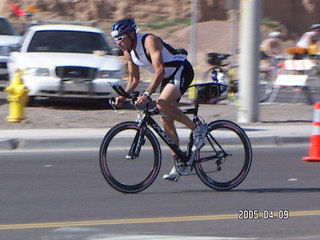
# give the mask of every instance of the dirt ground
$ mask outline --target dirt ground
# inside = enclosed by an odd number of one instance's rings
[[[6,100],[6,94],[0,91],[0,130],[17,129],[55,129],[78,128],[108,128],[113,126],[117,123],[124,121],[135,121],[137,116],[137,111],[128,106],[123,109],[118,109],[116,112],[106,104],[106,101],[101,101],[86,99],[44,99],[38,100],[34,106],[24,108],[25,120],[18,122],[8,122],[6,117],[10,115],[9,110],[9,105]],[[312,105],[283,103],[265,103],[259,105],[259,121],[252,124],[262,124],[293,123],[298,122],[307,124],[311,124],[313,116],[314,109]],[[199,114],[209,122],[220,119],[226,119],[237,122],[238,107],[225,101],[222,101],[215,105],[205,104],[200,104]],[[192,101],[185,96],[181,101],[181,108],[187,108],[192,106]],[[177,127],[182,127],[182,124],[177,124]]]

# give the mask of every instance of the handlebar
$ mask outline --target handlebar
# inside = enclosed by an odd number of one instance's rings
[[[121,96],[128,98],[130,98],[130,95],[121,87],[123,86],[116,84],[118,85],[114,84],[115,85],[111,84],[110,84],[111,86],[114,90],[116,92]]]
[[[129,99],[129,100],[125,102],[130,102],[134,107],[135,105],[134,103],[139,95],[139,92],[136,91],[130,94],[129,94],[125,91],[121,85],[114,85],[110,84],[110,85],[119,95]],[[150,104],[149,102],[146,106],[145,111],[148,112],[149,115],[156,115],[160,114],[160,113],[159,109],[155,106],[154,108],[150,109],[149,108],[149,104]],[[197,108],[198,104],[196,104],[196,108],[187,109],[181,110],[186,114],[194,114],[197,112]],[[115,98],[113,97],[109,99],[109,103],[116,111],[115,104]],[[201,85],[199,84],[192,85],[197,88]]]
[[[121,85],[115,84],[110,84],[111,86],[118,95],[122,96],[129,99],[134,102],[134,100],[135,102],[138,96],[139,96],[139,92],[136,91],[130,94],[129,94],[125,91]]]
[[[117,84],[113,84],[109,83],[109,84],[118,95],[130,99],[126,102],[131,102],[134,106],[134,103],[139,95],[139,92],[133,92],[132,94],[128,94],[121,85]],[[115,110],[115,105],[116,99],[113,97],[111,97],[108,102],[110,106],[111,105]]]
[[[129,94],[124,90],[122,86],[117,84],[117,85],[110,84],[110,85],[119,96],[124,96],[122,97],[128,98],[128,101],[124,101],[130,103],[138,109],[135,104],[135,102],[137,99],[140,93],[137,91],[132,92],[134,93]],[[145,110],[146,110],[152,115],[156,115],[160,113],[156,106],[154,109],[149,109],[149,104],[150,104],[149,102],[146,106]],[[109,105],[111,105],[115,110],[115,101],[117,100],[113,97],[109,99]]]

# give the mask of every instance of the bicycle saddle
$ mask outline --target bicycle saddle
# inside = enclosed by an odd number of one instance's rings
[[[212,65],[222,65],[222,61],[226,59],[230,56],[231,56],[231,54],[227,54],[212,52],[213,53],[208,53],[207,56],[207,62]]]
[[[211,52],[213,53],[209,53],[207,54],[208,58],[215,58],[220,60],[224,60],[228,58],[228,57],[232,55],[230,54],[221,53]]]

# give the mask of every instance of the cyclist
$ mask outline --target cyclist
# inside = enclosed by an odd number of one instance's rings
[[[260,66],[260,70],[266,73],[267,74],[269,74],[269,72],[278,62],[274,60],[277,59],[273,57],[279,57],[282,53],[283,55],[283,43],[282,36],[280,32],[272,32],[268,34],[268,38],[267,38],[261,42],[260,49],[262,58],[261,59]]]
[[[317,43],[320,39],[320,24],[313,24],[308,32],[305,32],[296,44],[296,48],[290,48],[289,47],[288,52],[294,55],[294,59],[304,59],[302,58],[307,54],[315,54],[317,51]]]
[[[204,124],[198,126],[186,115],[178,108],[178,103],[181,97],[186,91],[193,79],[194,75],[193,69],[185,54],[180,53],[156,35],[150,33],[140,34],[137,33],[137,26],[134,19],[128,18],[116,22],[113,26],[111,34],[117,44],[122,51],[127,62],[129,77],[125,90],[129,93],[134,91],[140,80],[139,67],[143,67],[153,73],[152,80],[147,88],[137,100],[135,104],[139,106],[144,106],[151,100],[151,96],[161,83],[160,94],[156,102],[158,108],[162,115],[161,122],[167,135],[171,138],[176,145],[179,145],[179,140],[174,123],[174,120],[181,122],[193,131],[194,139],[194,150],[197,151],[204,145],[204,138],[208,127]],[[163,176],[164,180],[177,181],[180,176],[174,165],[169,174]],[[116,97],[116,105],[122,105],[125,99],[121,96]],[[174,161],[179,161],[177,156],[173,155]]]
[[[272,32],[268,34],[268,38],[263,41],[262,42],[260,46],[262,52],[267,56],[272,56],[281,55],[283,52],[283,44],[282,37],[280,32]]]

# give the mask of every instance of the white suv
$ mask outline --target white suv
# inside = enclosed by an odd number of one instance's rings
[[[112,50],[112,47],[100,29],[94,27],[63,24],[65,25],[42,25],[30,27],[24,36],[21,47],[18,52],[12,52],[8,66],[11,78],[18,69],[23,72],[22,76],[24,83],[29,90],[28,95],[32,97],[41,96],[80,97],[104,97],[115,94],[109,84],[122,84],[123,71],[121,62]]]
[[[21,37],[14,27],[3,17],[0,16],[0,75],[2,79],[4,77],[8,74],[7,65],[10,53],[10,47],[18,44],[21,38]]]

